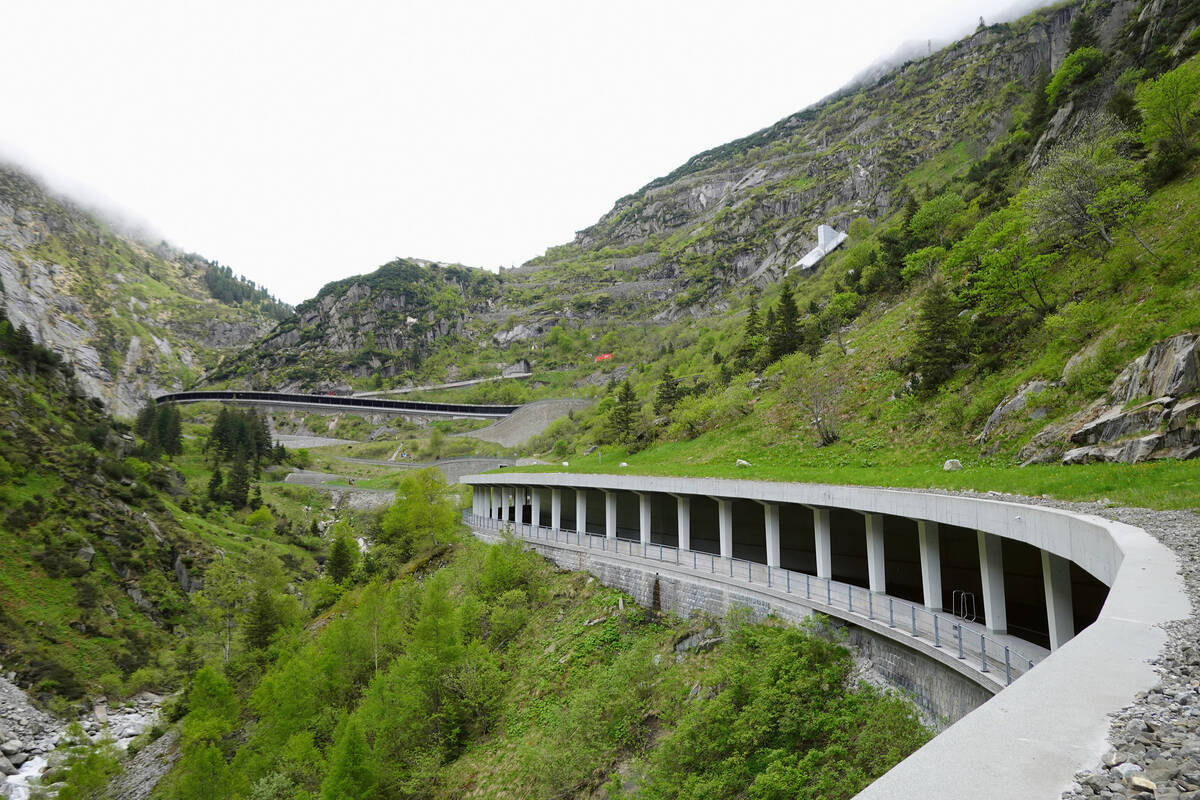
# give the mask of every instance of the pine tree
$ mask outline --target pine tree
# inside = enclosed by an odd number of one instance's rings
[[[628,443],[633,441],[636,433],[635,423],[639,406],[636,395],[628,379],[625,379],[617,389],[616,401],[609,414],[609,434],[614,441],[621,443]]]
[[[742,339],[735,353],[736,360],[743,366],[748,365],[757,351],[760,344],[763,331],[760,319],[757,298],[752,298],[743,330]]]
[[[657,390],[654,403],[655,412],[660,415],[670,413],[673,409],[678,399],[679,387],[669,367],[665,369]]]
[[[207,488],[207,495],[210,500],[214,502],[218,502],[222,499],[223,477],[222,472],[219,464],[215,464]]]
[[[148,400],[146,404],[139,412],[136,418],[134,429],[136,434],[145,440],[149,440],[154,424],[157,412],[156,403],[152,400]]]
[[[800,344],[799,323],[799,313],[790,284],[785,282],[783,286],[773,319],[773,323],[768,330],[768,345],[771,362],[776,361],[798,349]]]
[[[330,551],[326,566],[326,573],[332,582],[339,584],[345,581],[353,571],[356,554],[356,547],[354,542],[342,532],[335,539]]]
[[[226,496],[233,508],[242,508],[246,506],[250,480],[249,471],[245,451],[239,448],[235,456],[233,465],[230,471],[226,489]]]
[[[279,610],[274,597],[269,588],[265,586],[258,586],[247,609],[244,633],[247,646],[253,650],[264,650],[270,643],[270,639],[281,624]]]
[[[921,300],[917,323],[917,342],[912,353],[914,370],[920,374],[919,393],[926,395],[932,394],[938,387],[952,376],[960,350],[957,308],[943,281],[935,281]]]

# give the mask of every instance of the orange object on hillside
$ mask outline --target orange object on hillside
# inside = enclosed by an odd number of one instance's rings
[[[604,353],[596,356],[594,360],[596,362],[607,360],[611,360],[614,354],[610,353]]]

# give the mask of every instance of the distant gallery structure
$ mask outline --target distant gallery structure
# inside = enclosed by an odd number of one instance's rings
[[[830,226],[822,224],[818,226],[817,236],[818,240],[817,245],[806,253],[793,267],[807,270],[816,266],[824,257],[835,249],[848,238],[848,234],[837,230]]]

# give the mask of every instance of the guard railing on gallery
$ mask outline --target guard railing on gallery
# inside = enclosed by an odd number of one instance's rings
[[[464,523],[476,529],[501,532],[507,529],[521,539],[566,544],[640,562],[668,564],[687,572],[765,587],[792,596],[813,609],[834,611],[833,616],[857,618],[887,626],[955,657],[997,684],[1007,685],[1034,667],[1036,660],[989,636],[977,627],[953,615],[931,611],[924,606],[857,586],[765,564],[654,543],[650,544],[627,538],[609,539],[602,535],[504,521],[464,511]]]

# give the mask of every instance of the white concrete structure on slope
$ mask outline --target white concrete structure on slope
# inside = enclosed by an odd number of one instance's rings
[[[1190,614],[1174,554],[1140,529],[1087,515],[990,499],[889,489],[748,481],[544,473],[475,475],[463,479],[475,488],[470,517],[493,527],[504,519],[543,552],[572,549],[574,564],[615,575],[639,570],[674,593],[676,583],[708,583],[715,593],[774,610],[773,603],[822,611],[942,666],[981,662],[993,683],[992,696],[859,795],[864,798],[1055,797],[1070,785],[1076,770],[1093,765],[1105,751],[1109,717],[1157,682],[1151,663],[1166,640],[1161,624]],[[996,643],[1003,643],[1006,657],[1014,635],[1048,643],[1054,650],[1004,689],[1005,661],[996,667]],[[967,593],[978,597],[983,628],[943,611]],[[955,656],[949,634],[952,630],[978,632],[979,648]],[[917,627],[917,610],[953,623],[939,628]],[[684,604],[704,593],[675,592]],[[832,589],[849,587],[839,600]]]
[[[828,254],[841,244],[848,237],[847,233],[838,231],[830,226],[822,224],[818,226],[818,244],[802,257],[792,268],[811,269]]]

